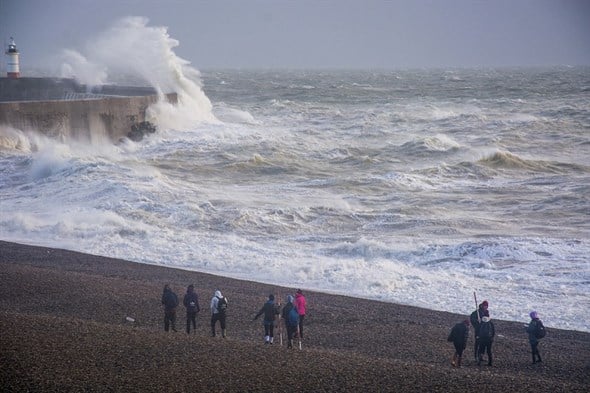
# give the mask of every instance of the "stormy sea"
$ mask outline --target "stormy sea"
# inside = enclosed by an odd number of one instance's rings
[[[475,301],[488,300],[492,318],[528,321],[528,312],[536,309],[547,326],[590,332],[590,319],[584,315],[590,304],[590,67],[375,70],[198,70],[197,59],[184,60],[174,53],[177,43],[162,27],[150,27],[144,18],[129,18],[95,38],[89,53],[66,48],[59,72],[87,83],[145,84],[180,95],[177,107],[163,102],[147,109],[150,120],[159,130],[140,142],[96,143],[47,137],[37,132],[0,126],[0,240],[55,247],[237,278],[467,314],[475,308]],[[114,39],[121,54],[141,50],[131,63],[121,64],[119,54],[103,50]]]

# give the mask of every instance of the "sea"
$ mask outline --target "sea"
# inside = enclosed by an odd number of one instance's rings
[[[163,92],[178,91],[179,103],[175,106],[163,101],[148,108],[148,118],[159,130],[138,142],[52,138],[33,131],[0,126],[0,240],[61,248],[139,262],[268,283],[270,292],[277,285],[409,305],[469,315],[478,301],[489,300],[491,318],[529,322],[528,312],[536,309],[546,326],[590,332],[590,276],[590,67],[353,70],[200,69],[174,52],[179,43],[168,35],[166,28],[150,26],[145,18],[130,18],[96,37],[86,53],[65,49],[61,73],[84,81],[84,75],[95,83],[145,83]],[[126,64],[120,64],[122,54],[142,51]],[[198,293],[212,293],[217,288],[198,288]],[[104,50],[116,39],[118,50]]]

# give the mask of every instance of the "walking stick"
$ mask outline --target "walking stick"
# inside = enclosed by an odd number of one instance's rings
[[[279,342],[281,347],[283,344],[282,326],[281,319],[282,314],[280,306],[281,306],[281,298],[279,293],[277,292],[278,299],[279,313],[278,325],[279,335]]]
[[[476,292],[474,291],[473,295],[474,293],[475,309],[477,314],[478,320],[478,322],[481,322],[478,308],[477,300],[476,296]]]

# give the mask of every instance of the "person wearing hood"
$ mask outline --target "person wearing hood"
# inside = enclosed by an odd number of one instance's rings
[[[274,295],[270,293],[268,299],[259,311],[254,317],[254,321],[259,317],[264,314],[264,319],[263,323],[265,332],[265,344],[273,344],[274,336],[274,327],[276,316],[279,315],[279,310],[277,306],[274,301]]]
[[[216,336],[216,324],[218,320],[220,322],[222,337],[225,338],[226,336],[226,311],[228,303],[227,298],[223,296],[220,290],[216,290],[214,295],[211,300],[210,306],[211,312],[211,336],[214,337]]]
[[[529,342],[531,347],[532,357],[532,363],[534,364],[542,362],[540,354],[538,349],[539,339],[544,337],[546,333],[543,324],[539,318],[537,311],[532,311],[529,315],[531,319],[530,323],[526,327],[526,331],[528,334]]]
[[[478,309],[472,312],[470,316],[470,322],[474,329],[474,357],[477,362],[479,355],[479,345],[478,336],[479,326],[484,315],[488,310],[488,302],[489,301],[485,300],[479,304]]]
[[[171,327],[174,332],[177,331],[175,326],[176,318],[176,308],[179,304],[177,295],[173,292],[168,284],[165,284],[163,292],[161,302],[164,306],[164,329],[167,333]]]
[[[298,333],[301,339],[303,339],[303,323],[306,313],[306,299],[304,295],[303,294],[301,289],[298,289],[295,296],[295,300],[294,304],[296,308],[299,315],[299,329]]]
[[[282,317],[285,321],[286,326],[288,343],[287,348],[293,348],[293,338],[298,328],[299,320],[299,316],[296,308],[294,304],[294,298],[292,295],[288,295],[286,304],[283,308],[281,313]]]
[[[448,341],[453,343],[455,350],[451,363],[453,367],[461,367],[462,355],[467,343],[469,334],[469,327],[470,323],[469,319],[465,319],[465,320],[454,325],[448,337]]]
[[[495,334],[495,328],[493,322],[492,322],[488,312],[486,311],[482,317],[478,332],[478,338],[479,345],[478,360],[477,364],[480,365],[483,360],[483,354],[487,352],[488,360],[488,366],[492,366],[493,357],[492,354],[492,347],[493,341]]]
[[[200,309],[198,299],[198,295],[194,291],[194,285],[188,285],[187,291],[183,299],[183,303],[186,309],[186,333],[190,334],[191,323],[192,324],[194,333],[196,334],[196,316]]]

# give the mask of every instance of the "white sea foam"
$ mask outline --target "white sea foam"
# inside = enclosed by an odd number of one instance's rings
[[[589,331],[588,321],[579,318],[579,311],[590,307],[588,253],[588,197],[590,144],[583,127],[590,105],[586,96],[576,96],[578,83],[562,93],[550,88],[539,102],[536,93],[519,101],[512,97],[510,75],[482,76],[476,71],[457,71],[455,81],[447,81],[435,73],[305,73],[305,77],[289,72],[266,73],[221,72],[214,77],[227,83],[203,84],[215,106],[203,101],[199,78],[171,51],[178,43],[168,37],[165,28],[150,28],[145,19],[124,20],[96,40],[96,51],[89,49],[84,58],[112,69],[101,48],[119,37],[122,46],[143,48],[141,70],[126,61],[120,64],[142,73],[157,88],[180,87],[190,97],[178,107],[163,105],[149,113],[159,121],[160,130],[139,143],[85,146],[71,141],[56,141],[15,130],[1,134],[0,165],[0,239],[66,248],[84,252],[265,282],[408,304],[466,314],[473,308],[473,292],[490,301],[493,318],[526,321],[529,310],[538,309],[547,325]],[[572,159],[568,145],[575,145],[576,167],[566,165],[558,171],[538,170],[549,157],[560,163]],[[505,113],[529,113],[549,125],[541,130],[532,118],[506,122]],[[581,112],[574,115],[564,111],[551,115],[551,97]],[[464,97],[463,82],[472,86],[479,98]],[[168,55],[167,60],[151,70],[152,56]],[[561,145],[555,143],[554,129],[559,129]],[[196,105],[195,115],[184,113]],[[211,109],[222,121],[214,120]],[[152,44],[137,43],[144,38]]]

